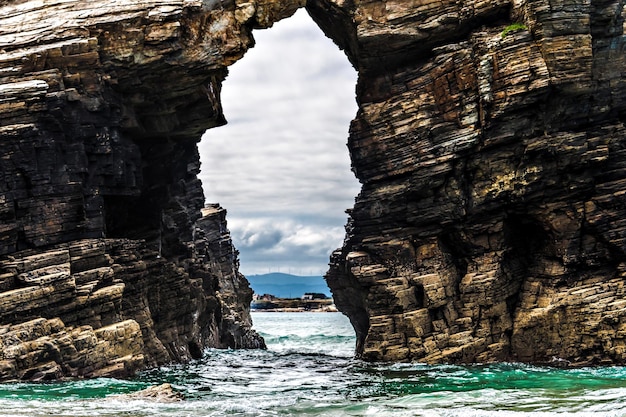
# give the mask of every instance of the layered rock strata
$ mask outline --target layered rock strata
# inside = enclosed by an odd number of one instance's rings
[[[206,347],[263,348],[265,343],[251,328],[249,309],[252,293],[246,280],[237,271],[237,255],[226,229],[225,210],[214,206],[203,210],[203,217],[198,221],[192,257],[181,264],[167,260],[156,251],[146,248],[145,242],[127,239],[86,239],[55,245],[45,250],[28,250],[13,253],[0,262],[2,289],[0,295],[0,334],[0,379],[46,380],[67,377],[127,376],[147,366],[199,358]]]
[[[39,1],[9,0],[0,5],[0,283],[0,379],[44,379],[72,376],[127,375],[146,366],[199,357],[206,347],[263,347],[263,341],[250,327],[249,305],[252,294],[244,277],[238,273],[238,260],[226,227],[224,210],[216,206],[205,207],[199,178],[199,157],[196,144],[207,128],[225,124],[219,99],[221,84],[229,66],[252,45],[251,28],[269,26],[276,20],[294,13],[300,2],[168,0],[130,1]]]
[[[626,363],[626,302],[624,298],[626,273],[626,165],[624,115],[626,109],[624,3],[600,0],[582,1],[360,1],[320,0],[308,5],[319,25],[343,47],[360,74],[357,90],[360,113],[351,125],[349,144],[354,171],[363,185],[351,214],[345,246],[333,254],[327,279],[338,307],[350,317],[358,336],[357,352],[363,359],[387,361],[464,362],[508,361],[607,364]]]
[[[511,360],[544,362],[556,359],[577,364],[623,363],[626,355],[625,249],[624,78],[624,14],[622,2],[601,0],[427,1],[309,0],[306,8],[326,34],[335,40],[359,72],[357,91],[359,112],[350,129],[349,147],[354,171],[363,186],[350,215],[344,247],[333,254],[327,279],[339,308],[350,317],[358,336],[357,353],[366,360],[416,360],[436,363]],[[9,0],[0,5],[0,256],[0,377],[4,379],[46,379],[67,376],[126,375],[142,367],[199,357],[206,346],[258,347],[263,342],[250,328],[248,286],[240,273],[221,207],[204,205],[196,144],[205,129],[226,123],[218,100],[226,69],[252,45],[251,28],[266,27],[304,5],[304,0],[255,0],[46,1]]]

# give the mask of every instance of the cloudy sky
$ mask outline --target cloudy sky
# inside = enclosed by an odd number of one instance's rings
[[[207,131],[200,145],[202,168],[201,177],[207,202],[219,202],[228,212],[227,220],[235,246],[240,250],[241,272],[248,275],[279,271],[300,275],[321,275],[326,272],[330,253],[342,244],[347,216],[344,210],[351,207],[360,187],[350,169],[350,162],[346,145],[350,120],[356,115],[355,90],[356,74],[345,56],[319,29],[303,9],[290,18],[279,22],[269,29],[255,31],[256,46],[247,52],[243,59],[232,66],[222,89],[222,102],[228,125]]]

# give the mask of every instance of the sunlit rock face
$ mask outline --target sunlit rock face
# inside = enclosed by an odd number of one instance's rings
[[[253,45],[252,28],[267,27],[304,5],[301,1],[156,0],[140,1],[40,1],[8,0],[0,6],[0,342],[0,379],[42,380],[67,376],[126,376],[143,367],[200,357],[206,347],[263,347],[264,341],[252,330],[249,309],[252,292],[238,269],[237,251],[232,247],[223,208],[205,205],[200,181],[197,143],[205,129],[226,123],[220,106],[220,88],[228,67]]]
[[[626,94],[623,3],[611,1],[367,1],[319,0],[307,5],[319,25],[343,48],[360,75],[357,89],[359,112],[351,126],[349,144],[354,171],[363,185],[351,214],[344,246],[333,254],[327,279],[339,308],[350,317],[359,337],[357,351],[365,360],[447,362],[523,361],[580,364],[626,363],[626,301],[624,297],[626,270],[626,160],[624,116]]]

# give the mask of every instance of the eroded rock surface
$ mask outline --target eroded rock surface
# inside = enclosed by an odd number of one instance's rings
[[[251,28],[267,26],[293,13],[303,2],[168,0],[128,1],[34,1],[10,0],[0,5],[0,326],[0,379],[47,379],[68,376],[127,375],[146,366],[199,357],[206,347],[264,347],[263,340],[252,330],[249,309],[251,290],[238,269],[237,253],[230,241],[223,208],[206,205],[198,176],[199,158],[196,144],[205,129],[225,124],[218,96],[228,65],[240,58],[253,43]]]
[[[145,389],[128,394],[114,395],[106,398],[118,401],[129,400],[127,401],[136,400],[151,401],[161,403],[169,403],[183,401],[185,397],[179,392],[175,391],[169,382],[156,386],[152,386]]]
[[[533,362],[568,361],[573,364],[625,363],[626,359],[626,301],[623,294],[626,269],[626,165],[624,117],[626,90],[624,80],[624,10],[622,2],[557,0],[501,1],[359,1],[323,0],[310,3],[310,9],[320,26],[343,47],[360,74],[358,85],[359,114],[351,126],[349,145],[354,171],[364,186],[351,212],[346,245],[334,253],[327,279],[339,308],[349,316],[358,334],[358,353],[367,360],[446,362],[480,362],[506,360]]]
[[[238,273],[237,255],[226,229],[225,211],[218,206],[203,209],[203,217],[196,222],[196,237],[191,259],[185,259],[183,263],[172,262],[147,247],[144,241],[125,239],[84,239],[56,245],[46,250],[26,250],[7,255],[0,265],[3,291],[0,295],[0,321],[7,324],[0,325],[0,379],[46,380],[67,377],[128,376],[143,368],[174,361],[178,362],[200,357],[205,347],[264,348],[264,342],[251,328],[249,309],[252,293],[245,278]]]
[[[622,2],[598,0],[457,1],[401,0],[311,0],[305,5],[318,24],[342,48],[359,73],[357,92],[359,112],[350,129],[349,146],[353,168],[363,186],[350,215],[345,246],[333,254],[327,279],[339,308],[350,317],[358,336],[357,354],[368,360],[415,360],[431,362],[514,360],[543,363],[555,358],[577,364],[623,363],[626,355],[626,303],[624,293],[626,234],[624,115],[625,99],[624,11]],[[219,98],[227,66],[238,60],[253,43],[251,32],[292,14],[305,0],[250,0],[45,1],[9,0],[0,5],[0,307],[1,379],[41,379],[69,376],[126,375],[141,367],[198,357],[206,346],[259,347],[263,342],[250,328],[248,309],[250,290],[240,273],[221,207],[205,205],[198,174],[199,160],[196,144],[205,129],[225,124]]]

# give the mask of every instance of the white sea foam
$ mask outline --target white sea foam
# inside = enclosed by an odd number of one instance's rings
[[[104,379],[45,384],[0,384],[0,417],[102,417],[218,417],[227,416],[260,417],[292,416],[343,417],[365,416],[392,417],[626,417],[626,367],[589,368],[570,370],[515,364],[498,364],[469,366],[409,364],[370,364],[353,359],[354,335],[347,318],[338,313],[253,313],[254,326],[267,338],[268,350],[208,350],[203,359],[184,365],[173,365],[146,372],[131,381]],[[164,404],[141,400],[110,399],[106,396],[137,390],[167,381],[187,398],[183,402]]]

